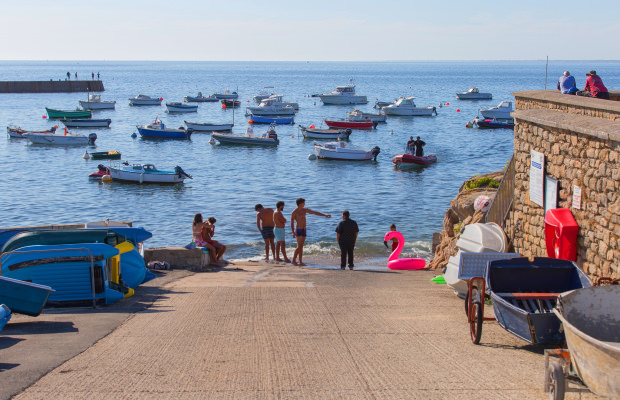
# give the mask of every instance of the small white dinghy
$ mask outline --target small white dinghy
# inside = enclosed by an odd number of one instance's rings
[[[374,157],[375,161],[380,151],[380,149],[377,145],[370,149],[366,149],[348,146],[344,141],[339,140],[336,142],[330,142],[323,144],[314,143],[314,145],[316,156],[321,159],[341,160],[352,161],[363,161],[372,159]]]

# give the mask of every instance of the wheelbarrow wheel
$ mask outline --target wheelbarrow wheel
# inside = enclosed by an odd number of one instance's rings
[[[548,374],[549,390],[549,400],[562,400],[565,398],[566,384],[566,380],[564,374],[563,368],[560,364],[556,362],[552,362],[549,366]]]
[[[482,307],[480,301],[475,301],[472,305],[471,315],[469,319],[470,323],[470,329],[471,339],[474,344],[479,344],[481,338],[481,334],[483,321],[483,314]]]

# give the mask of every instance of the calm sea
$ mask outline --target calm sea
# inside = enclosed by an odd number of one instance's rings
[[[444,214],[462,182],[473,175],[499,170],[505,166],[513,151],[512,131],[467,129],[464,125],[478,114],[478,109],[511,99],[514,91],[545,88],[545,60],[521,62],[377,62],[352,63],[308,62],[0,62],[1,80],[63,80],[68,72],[84,80],[99,72],[106,88],[101,98],[117,101],[116,110],[96,112],[95,118],[112,118],[111,128],[82,130],[78,133],[98,133],[96,151],[117,150],[130,162],[153,163],[160,169],[172,169],[178,164],[195,178],[181,185],[166,186],[95,182],[86,176],[97,169],[97,161],[83,160],[84,147],[33,146],[22,140],[0,140],[0,227],[81,222],[106,219],[131,220],[154,233],[145,247],[184,245],[191,241],[191,224],[194,213],[217,217],[217,239],[229,245],[230,258],[259,258],[264,248],[255,223],[255,203],[273,207],[278,200],[286,201],[285,213],[289,217],[297,197],[305,197],[309,208],[332,215],[331,219],[309,216],[306,254],[325,264],[338,263],[334,230],[345,208],[361,227],[357,253],[360,265],[384,267],[387,253],[382,243],[384,234],[393,222],[406,238],[405,255],[429,257],[432,233],[441,229]],[[350,144],[361,147],[381,146],[378,161],[363,163],[309,160],[307,156],[313,152],[313,142],[301,139],[296,126],[278,126],[280,145],[276,148],[211,145],[209,133],[195,133],[190,141],[153,141],[131,138],[136,126],[153,121],[158,116],[171,127],[183,126],[183,121],[224,123],[233,121],[233,111],[222,109],[219,103],[201,103],[197,114],[167,115],[165,107],[129,107],[127,98],[140,94],[163,97],[165,101],[182,101],[184,95],[209,94],[226,89],[239,91],[242,108],[234,113],[235,132],[243,133],[248,125],[243,112],[253,96],[267,86],[300,105],[295,124],[320,126],[324,117],[344,117],[354,106],[324,106],[310,94],[327,92],[354,79],[359,94],[367,95],[370,104],[356,107],[370,112],[376,99],[384,101],[414,94],[418,106],[443,106],[436,117],[392,117],[372,131],[353,131]],[[45,107],[74,110],[86,93],[60,94],[0,94],[0,122],[32,130],[47,129],[55,123],[43,118]],[[596,69],[610,90],[620,88],[619,61],[566,62],[549,62],[547,88],[554,89],[558,77],[568,68],[582,88],[587,70]],[[427,144],[425,152],[437,154],[439,162],[426,168],[406,171],[395,169],[390,159],[402,150],[409,136],[420,136]],[[455,101],[455,92],[467,90],[471,85],[493,94],[493,101]],[[261,133],[267,127],[257,127],[254,132]]]

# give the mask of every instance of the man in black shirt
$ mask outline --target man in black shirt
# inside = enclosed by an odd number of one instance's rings
[[[414,142],[416,150],[415,151],[415,155],[418,157],[423,157],[424,152],[423,149],[426,143],[420,139],[419,135],[416,140]]]
[[[416,147],[415,142],[413,139],[413,136],[410,136],[410,138],[406,145],[406,151],[412,152],[411,153],[411,154],[415,154]]]
[[[342,220],[338,225],[336,229],[338,243],[341,250],[341,269],[344,270],[347,264],[347,255],[348,257],[348,265],[350,270],[353,270],[354,266],[353,256],[353,252],[358,234],[359,230],[357,224],[354,220],[350,219],[350,213],[346,209],[342,214]]]

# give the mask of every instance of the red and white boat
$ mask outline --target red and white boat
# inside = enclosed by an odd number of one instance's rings
[[[350,121],[346,119],[325,119],[325,124],[331,128],[340,128],[363,129],[370,129],[376,127],[377,123],[369,119],[365,119],[353,121]]]
[[[24,140],[27,136],[28,135],[24,136],[24,134],[30,134],[28,133],[39,134],[54,134],[58,126],[54,126],[48,130],[44,131],[30,131],[24,130],[19,127],[17,127],[7,126],[7,133],[10,138],[24,138]]]
[[[436,155],[429,155],[420,157],[416,156],[409,152],[405,152],[407,153],[397,155],[391,160],[395,165],[399,167],[412,166],[423,166],[434,163],[437,161]]]

